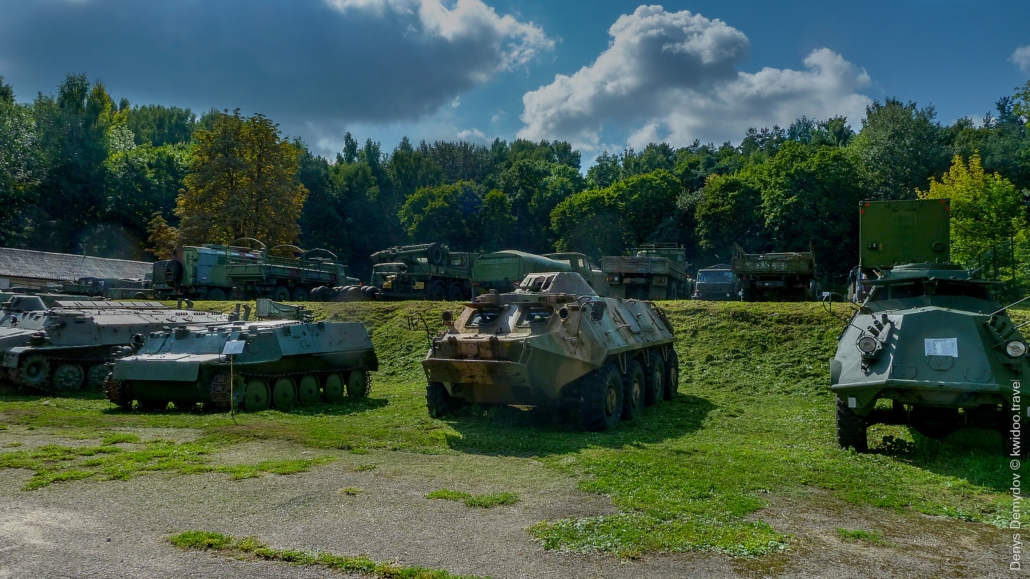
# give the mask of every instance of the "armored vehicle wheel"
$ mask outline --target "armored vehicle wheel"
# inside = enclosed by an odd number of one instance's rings
[[[34,355],[26,358],[17,369],[16,376],[16,381],[23,386],[39,389],[46,389],[48,385],[50,376],[50,363],[45,357],[38,355]]]
[[[365,370],[354,370],[348,375],[346,390],[349,397],[365,397],[369,394],[370,384],[368,374]]]
[[[679,378],[678,356],[670,344],[668,352],[668,358],[665,365],[665,383],[664,396],[665,400],[672,400],[678,392]]]
[[[846,400],[838,396],[836,400],[836,418],[838,443],[841,449],[853,448],[858,452],[868,452],[867,429],[867,424],[865,419],[857,415],[847,404]]]
[[[87,390],[92,391],[103,391],[104,383],[111,370],[105,364],[97,364],[90,367],[87,371],[85,385]]]
[[[623,381],[623,401],[622,420],[631,420],[639,416],[643,413],[645,402],[645,378],[643,369],[637,360],[632,360],[627,363],[626,372],[622,377]]]
[[[909,424],[926,437],[937,439],[942,439],[956,430],[960,425],[959,420],[958,409],[950,408],[936,408],[924,406],[914,406],[909,417]]]
[[[583,430],[594,431],[602,431],[615,427],[621,419],[623,408],[623,386],[621,377],[619,372],[612,364],[608,363],[583,377],[580,387],[579,425]]]
[[[269,409],[270,403],[270,398],[268,385],[264,380],[258,379],[254,379],[247,383],[243,399],[243,404],[246,411],[253,412],[260,411]]]
[[[272,298],[274,301],[281,302],[289,301],[290,297],[290,293],[289,289],[283,286],[279,286],[275,288],[272,294]]]
[[[314,375],[306,375],[301,378],[298,387],[298,400],[300,404],[307,405],[319,402],[320,388],[318,378]]]
[[[196,401],[173,401],[172,403],[174,407],[177,411],[184,412],[188,412],[193,410],[196,406]]]
[[[448,294],[448,301],[462,301],[464,298],[464,291],[460,285],[455,283],[451,285]]]
[[[138,403],[140,410],[144,412],[149,412],[162,411],[166,410],[169,403],[169,400],[139,400]]]
[[[337,373],[332,373],[326,377],[325,383],[323,388],[326,401],[330,403],[336,403],[342,401],[344,394],[344,382],[342,376]]]
[[[290,378],[284,377],[276,380],[273,387],[272,397],[275,408],[283,412],[287,412],[292,409],[296,401],[296,389],[294,381]]]
[[[128,393],[122,382],[113,378],[113,374],[109,374],[105,380],[104,387],[105,394],[108,400],[115,404],[123,411],[128,411],[132,409],[132,398]]]
[[[655,351],[648,352],[648,365],[645,371],[645,405],[652,405],[662,400],[665,395],[665,365],[660,353]]]
[[[446,299],[446,290],[442,282],[436,282],[427,288],[427,299],[431,301],[442,301]]]
[[[309,297],[309,293],[307,289],[302,287],[297,287],[292,290],[291,295],[293,301],[300,302],[307,301]]]
[[[205,299],[213,301],[223,301],[227,298],[225,292],[221,289],[216,288],[210,290],[205,297]]]
[[[76,364],[63,364],[56,367],[51,378],[54,390],[60,392],[66,392],[77,391],[81,389],[85,379],[85,373],[80,365]]]
[[[430,417],[435,418],[440,418],[454,413],[461,409],[467,403],[462,399],[450,396],[442,382],[431,382],[427,384],[426,398],[427,408]]]

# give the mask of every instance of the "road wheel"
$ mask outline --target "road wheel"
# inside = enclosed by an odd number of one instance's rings
[[[448,300],[453,302],[460,301],[464,301],[464,291],[459,284],[456,283],[451,285],[448,294]]]
[[[97,364],[90,367],[87,371],[85,385],[87,390],[92,391],[102,391],[107,377],[110,372],[110,368],[104,364]]]
[[[132,398],[128,391],[127,387],[120,381],[113,378],[113,374],[109,374],[104,383],[104,389],[107,399],[118,406],[122,411],[130,411],[132,408]]]
[[[648,352],[648,365],[644,372],[645,374],[645,405],[652,405],[662,400],[665,394],[665,365],[660,353],[655,351]]]
[[[154,412],[163,411],[167,409],[169,402],[168,400],[138,400],[138,404],[141,411],[146,412]]]
[[[343,400],[344,392],[344,382],[342,376],[338,373],[332,373],[326,377],[325,383],[323,388],[326,401],[330,403],[337,403]]]
[[[640,364],[637,360],[632,360],[627,363],[626,372],[622,377],[623,383],[623,403],[622,420],[631,420],[641,415],[643,411],[645,402],[645,379],[644,372]]]
[[[665,383],[664,396],[665,400],[672,400],[678,392],[679,378],[678,356],[670,344],[668,351],[668,359],[665,365]]]
[[[608,363],[586,375],[580,385],[580,392],[579,425],[583,430],[594,431],[602,431],[615,427],[620,421],[623,409],[623,385],[619,371],[610,363]]]
[[[54,390],[58,392],[71,392],[81,390],[85,379],[85,374],[82,367],[77,364],[63,364],[56,367],[51,378]]]
[[[446,298],[446,290],[444,284],[441,282],[435,282],[427,289],[427,298],[431,301],[444,301]]]
[[[431,382],[427,384],[426,398],[427,408],[430,417],[435,418],[441,418],[456,412],[465,405],[465,400],[451,396],[441,382]]]
[[[289,301],[290,297],[290,293],[289,289],[283,286],[279,286],[275,288],[272,294],[272,299],[277,302],[284,302]]]
[[[865,419],[859,416],[847,405],[847,401],[839,396],[836,396],[836,418],[838,443],[841,449],[853,448],[858,452],[868,452],[867,429],[867,423]]]
[[[51,370],[49,361],[43,356],[39,355],[33,355],[26,358],[19,367],[17,373],[17,382],[23,386],[42,390],[46,390],[49,386],[50,370]]]
[[[297,287],[292,290],[292,300],[296,302],[303,302],[308,301],[309,297],[309,293],[307,289],[302,287]]]
[[[349,375],[347,381],[347,396],[356,398],[359,397],[363,398],[368,395],[370,388],[370,382],[368,378],[368,373],[364,370],[354,370]]]
[[[290,378],[286,377],[282,377],[275,381],[272,394],[274,407],[278,410],[284,412],[290,411],[293,407],[296,401],[296,389],[294,381]]]
[[[319,400],[320,388],[317,376],[313,375],[306,375],[301,378],[298,387],[298,400],[300,404],[305,405],[316,404]]]
[[[223,289],[215,288],[209,291],[206,296],[206,299],[212,301],[222,301],[226,300],[226,294]]]
[[[269,409],[270,404],[270,400],[268,384],[264,380],[258,379],[254,379],[247,383],[243,399],[244,409],[249,412],[263,411]]]

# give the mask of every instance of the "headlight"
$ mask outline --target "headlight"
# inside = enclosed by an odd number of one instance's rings
[[[1026,354],[1027,348],[1026,344],[1019,340],[1012,340],[1007,342],[1005,346],[1006,353],[1011,357],[1016,358],[1021,357]]]
[[[858,349],[865,354],[871,354],[875,352],[879,345],[876,339],[870,336],[863,336],[858,340],[857,345]]]

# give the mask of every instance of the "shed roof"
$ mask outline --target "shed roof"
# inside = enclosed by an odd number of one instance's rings
[[[9,248],[0,248],[0,276],[5,276],[74,282],[83,277],[114,278],[134,278],[139,279],[152,272],[153,263],[68,254],[53,253]]]

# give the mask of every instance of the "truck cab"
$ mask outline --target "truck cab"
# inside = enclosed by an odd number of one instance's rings
[[[712,266],[698,270],[693,299],[720,301],[735,300],[739,299],[736,276],[733,272],[730,264],[717,264]]]

